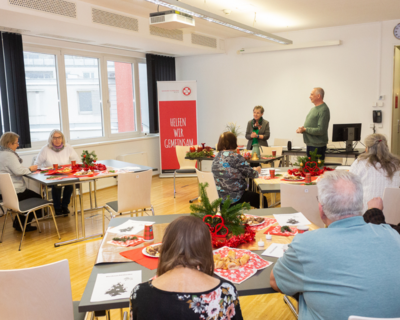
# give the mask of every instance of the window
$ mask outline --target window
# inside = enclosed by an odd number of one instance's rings
[[[133,64],[121,62],[107,61],[108,84],[109,94],[110,112],[111,132],[112,134],[117,133],[131,132],[136,131],[135,98],[133,74],[134,74],[133,68]]]
[[[99,60],[95,58],[65,55],[65,68],[67,76],[66,82],[67,90],[70,137],[70,140],[94,138],[103,136],[103,127],[99,73]],[[89,78],[85,77],[89,74]]]
[[[40,141],[47,141],[50,133],[53,129],[60,129],[60,121],[59,98],[57,73],[56,70],[57,60],[55,55],[29,52],[24,52],[24,59],[26,78],[29,117],[31,137],[31,142]]]
[[[142,129],[141,127],[142,132],[150,133],[149,132],[149,116],[148,97],[147,76],[147,67],[145,63],[139,63],[139,76],[140,98],[141,119]]]
[[[83,112],[90,113],[93,111],[92,100],[92,93],[89,91],[78,91],[79,103],[79,109],[80,113],[85,113]]]

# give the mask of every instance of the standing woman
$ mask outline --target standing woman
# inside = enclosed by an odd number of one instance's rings
[[[251,150],[253,145],[258,143],[261,146],[268,146],[267,140],[269,139],[270,133],[269,122],[262,117],[264,113],[264,108],[261,106],[256,106],[253,110],[253,119],[249,121],[247,126],[246,133],[246,139],[248,139],[247,150]]]
[[[6,173],[10,174],[19,202],[31,198],[41,198],[40,195],[27,188],[26,184],[23,178],[23,176],[37,170],[37,166],[34,165],[27,168],[22,165],[23,161],[16,152],[19,145],[18,139],[19,135],[13,132],[5,132],[0,139],[0,173]],[[28,219],[25,231],[27,232],[36,230],[37,228],[29,224],[35,216],[31,214]],[[14,219],[13,227],[18,231],[22,231],[17,218]],[[25,222],[25,216],[20,214],[20,219],[23,226]]]
[[[383,198],[383,194],[386,187],[400,187],[400,158],[390,152],[388,146],[385,136],[378,134],[370,134],[365,140],[366,152],[360,155],[351,166],[350,171],[360,177],[363,185],[363,191],[364,213],[368,208],[368,202],[372,199],[378,197]]]
[[[64,136],[60,130],[54,129],[50,134],[47,145],[44,146],[39,153],[35,162],[39,167],[51,167],[55,164],[62,165],[71,163],[71,161],[78,161],[79,157],[75,150],[68,144],[66,144]],[[73,190],[73,185],[65,185],[62,200],[61,199],[62,187],[56,186],[52,186],[52,192],[53,202],[56,214],[57,215],[68,215],[70,211],[69,211],[68,207]]]

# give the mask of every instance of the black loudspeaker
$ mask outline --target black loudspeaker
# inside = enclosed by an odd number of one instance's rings
[[[287,148],[288,152],[289,151],[293,148],[292,147],[291,141],[288,141]]]

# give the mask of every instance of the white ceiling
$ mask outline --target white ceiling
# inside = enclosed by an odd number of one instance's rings
[[[180,1],[213,13],[268,32],[275,33],[289,31],[346,25],[400,19],[400,0],[394,0],[269,0],[180,0]],[[148,17],[148,13],[157,11],[157,6],[144,0],[82,0],[82,1],[139,16]],[[196,19],[196,31],[207,33],[211,31],[217,36],[225,38],[244,36],[242,33]],[[228,16],[224,14],[223,9],[232,10]],[[160,6],[160,11],[167,9]]]

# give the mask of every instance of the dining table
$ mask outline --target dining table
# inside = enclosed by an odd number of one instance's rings
[[[96,211],[103,208],[97,206],[97,181],[100,179],[117,177],[121,172],[139,172],[156,169],[149,167],[112,159],[109,160],[100,160],[96,162],[107,166],[107,170],[102,172],[96,172],[95,175],[85,176],[80,177],[63,174],[55,176],[49,176],[38,171],[25,176],[27,178],[40,184],[44,190],[43,194],[45,199],[48,200],[49,190],[52,186],[58,186],[60,187],[69,185],[73,186],[72,198],[75,218],[75,238],[53,244],[56,247],[66,245],[102,237],[103,233],[94,234],[90,235],[86,235],[85,228],[85,212]],[[77,188],[79,188],[82,193],[84,183],[89,183],[91,207],[90,209],[84,209],[83,200],[83,193],[80,197],[80,201],[78,199]],[[80,202],[81,225],[81,232],[79,232],[78,203]],[[95,207],[92,206],[91,190],[91,185],[93,182]],[[107,171],[111,169],[116,169],[114,172]]]
[[[95,312],[95,314],[103,314],[112,309],[121,309],[121,320],[122,318],[122,308],[129,308],[129,299],[110,300],[98,302],[90,302],[98,274],[116,273],[120,272],[142,270],[142,282],[148,281],[156,275],[156,270],[151,270],[135,262],[128,260],[121,262],[116,259],[117,262],[105,262],[100,259],[96,259],[97,263],[94,265],[79,304],[79,312]],[[268,294],[277,292],[270,286],[270,274],[274,265],[278,258],[264,256],[260,255],[273,243],[289,244],[295,236],[272,236],[272,240],[266,240],[264,232],[269,229],[267,228],[256,231],[255,241],[241,245],[237,248],[250,250],[258,255],[259,257],[273,263],[264,269],[258,271],[252,276],[240,284],[235,284],[240,296]],[[127,217],[115,218],[110,221],[108,228],[113,228],[122,224],[129,220],[140,221],[151,221],[156,223],[153,224],[154,236],[154,240],[137,246],[136,248],[147,246],[161,241],[165,230],[169,223],[179,217],[190,215],[188,214],[174,214],[172,215],[149,216],[139,217]],[[274,214],[290,214],[298,212],[289,206],[285,208],[255,209],[245,212],[251,215],[272,218]],[[258,240],[264,239],[264,247],[258,247]],[[318,228],[315,224],[310,224],[308,230],[313,230]],[[276,223],[267,227],[278,225]],[[129,247],[124,250],[132,250]],[[143,231],[137,234],[142,235]],[[101,249],[98,254],[102,254]],[[107,241],[104,237],[103,242]],[[213,275],[217,278],[219,276]]]

